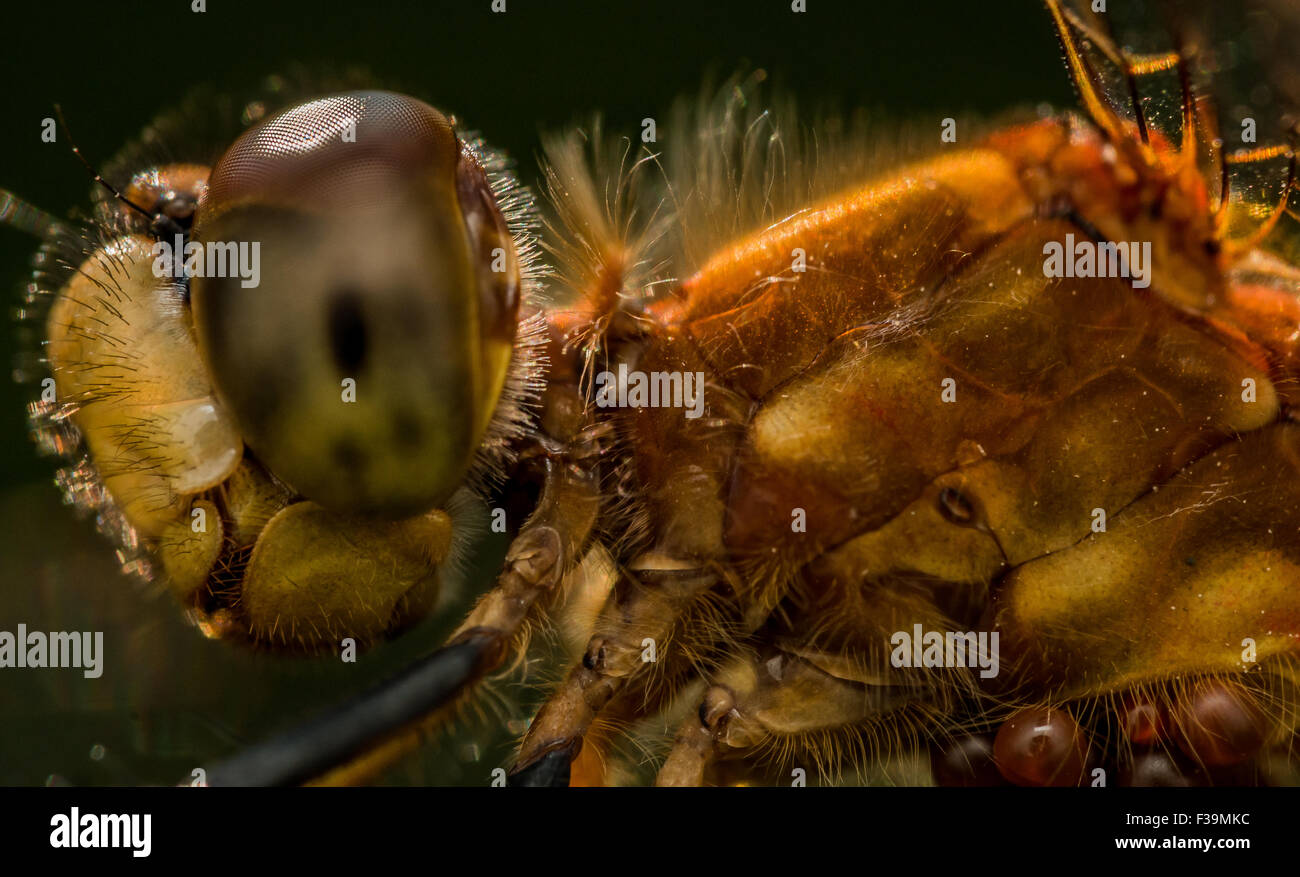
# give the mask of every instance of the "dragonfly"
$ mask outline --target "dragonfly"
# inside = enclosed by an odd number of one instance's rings
[[[115,540],[122,570],[167,588],[203,637],[267,654],[352,656],[442,617],[476,529],[510,533],[500,572],[438,649],[328,712],[195,772],[200,784],[360,783],[378,776],[477,703],[502,671],[522,661],[527,686],[552,667],[511,765],[492,772],[494,784],[581,785],[624,782],[644,751],[659,785],[835,781],[927,755],[930,779],[945,784],[1081,785],[1293,782],[1295,593],[1300,551],[1293,402],[1300,320],[1293,80],[1257,42],[1226,43],[1191,13],[1158,30],[1111,4],[1046,2],[1045,34],[1056,31],[1081,108],[954,139],[956,120],[944,119],[927,152],[888,163],[852,123],[804,119],[777,95],[764,107],[757,78],[737,79],[682,107],[662,143],[607,138],[597,125],[546,141],[541,203],[483,139],[419,98],[365,87],[245,106],[245,129],[214,159],[159,163],[132,152],[96,177],[95,222],[78,227],[4,193],[0,216],[44,240],[26,306],[43,335],[31,421],[40,445],[69,459],[59,486]],[[1243,33],[1283,33],[1297,24],[1285,7],[1263,4]],[[1234,77],[1245,77],[1268,114],[1219,105]]]

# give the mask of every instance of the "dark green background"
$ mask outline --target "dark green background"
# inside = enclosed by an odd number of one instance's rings
[[[85,154],[103,161],[198,83],[238,92],[294,61],[326,68],[360,63],[384,81],[451,111],[517,159],[526,182],[533,179],[539,134],[601,111],[613,130],[635,132],[641,118],[663,112],[678,94],[694,93],[705,75],[761,66],[810,104],[882,110],[889,116],[922,119],[998,112],[1046,101],[1069,106],[1072,96],[1048,15],[1031,0],[912,2],[808,0],[808,13],[792,14],[789,1],[707,2],[684,0],[510,0],[504,16],[489,12],[490,0],[429,0],[417,3],[242,2],[209,0],[206,14],[191,13],[189,1],[76,4],[8,1],[0,12],[0,126],[0,185],[59,215],[85,202],[89,182],[64,145],[40,142],[39,123],[60,102]],[[38,629],[106,630],[108,670],[95,684],[70,671],[0,671],[0,783],[41,783],[52,775],[76,783],[163,782],[180,778],[199,760],[219,754],[386,672],[435,640],[453,619],[438,620],[352,666],[261,657],[199,639],[165,600],[152,598],[115,573],[111,550],[92,528],[59,506],[51,461],[38,459],[27,438],[24,411],[28,390],[0,381],[0,629],[13,630],[21,620]],[[393,780],[480,783],[506,756],[499,739],[476,753],[465,746],[492,735],[472,729]],[[9,290],[5,311],[16,305],[33,243],[13,230],[0,228],[0,290]],[[6,369],[13,356],[12,332],[4,332],[0,355]],[[501,546],[483,548],[484,568],[493,565]],[[88,757],[95,743],[104,746],[102,759]]]

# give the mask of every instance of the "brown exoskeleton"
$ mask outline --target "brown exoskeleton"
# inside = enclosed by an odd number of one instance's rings
[[[517,190],[433,108],[399,95],[345,93],[292,106],[244,134],[210,171],[161,167],[103,206],[114,232],[54,294],[48,351],[59,398],[36,413],[52,444],[85,442],[88,457],[66,482],[109,516],[212,634],[307,651],[389,634],[434,607],[437,575],[458,533],[452,496],[508,465],[541,474],[542,494],[509,549],[503,573],[442,650],[364,697],[212,770],[210,782],[360,781],[411,747],[469,685],[504,664],[548,613],[587,641],[531,725],[512,775],[519,784],[617,782],[612,747],[670,717],[677,727],[656,775],[661,785],[762,781],[801,767],[829,776],[932,742],[938,782],[1096,783],[1114,769],[1127,784],[1293,781],[1294,655],[1300,624],[1300,433],[1293,416],[1300,330],[1292,147],[1283,144],[1229,153],[1200,90],[1194,42],[1141,58],[1119,50],[1098,19],[1047,0],[1090,122],[1068,115],[1020,125],[887,173],[854,136],[811,152],[731,91],[670,127],[680,139],[628,166],[619,152],[561,137],[547,147],[558,302],[539,312],[527,300],[538,278],[527,211],[501,203]],[[148,255],[178,224],[186,241],[262,241],[264,291],[230,277],[159,278]],[[294,257],[308,247],[330,258],[305,275]],[[102,327],[119,318],[131,345]]]

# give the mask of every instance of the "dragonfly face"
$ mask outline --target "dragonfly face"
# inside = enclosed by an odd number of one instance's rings
[[[514,775],[516,782],[610,782],[604,756],[638,722],[678,728],[660,763],[660,784],[768,781],[808,764],[834,777],[870,739],[935,748],[938,781],[1056,785],[1111,781],[1248,782],[1293,778],[1297,542],[1294,403],[1299,315],[1288,218],[1296,159],[1287,144],[1228,155],[1197,96],[1190,46],[1133,58],[1082,11],[1048,2],[1088,114],[1017,126],[887,173],[858,139],[801,154],[792,122],[756,111],[747,87],[729,87],[641,162],[577,135],[549,141],[545,174],[559,305],[535,314],[534,217],[500,160],[424,102],[387,92],[345,92],[297,101],[238,137],[215,162],[143,168],[89,237],[47,222],[48,251],[78,256],[44,291],[51,303],[44,325],[54,393],[33,410],[42,440],[78,460],[62,480],[73,501],[94,506],[136,566],[166,582],[206,633],[278,650],[328,652],[389,637],[438,609],[441,577],[494,478],[536,476],[544,485],[509,547],[503,572],[440,651],[318,723],[214,768],[217,782],[359,781],[413,746],[461,692],[526,648],[529,626],[549,616],[578,639],[562,682],[531,723]]]
[[[76,431],[88,455],[72,489],[86,494],[99,482],[128,542],[143,543],[173,592],[202,618],[208,631],[296,649],[335,649],[344,637],[370,640],[422,618],[438,598],[437,567],[451,552],[451,520],[442,509],[474,468],[491,469],[491,446],[518,416],[513,398],[502,399],[509,369],[529,370],[528,354],[513,355],[524,281],[519,253],[528,246],[527,229],[508,227],[487,172],[487,155],[458,137],[447,118],[421,101],[387,92],[348,92],[293,105],[242,134],[213,166],[176,165],[140,170],[125,193],[106,205],[102,240],[57,290],[45,322],[53,391],[36,412],[38,429]]]

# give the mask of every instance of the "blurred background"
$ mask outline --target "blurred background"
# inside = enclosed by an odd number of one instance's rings
[[[190,0],[142,2],[8,2],[0,13],[0,31],[7,37],[0,64],[0,186],[59,216],[88,204],[89,180],[64,143],[41,143],[40,124],[59,102],[84,154],[101,166],[153,119],[200,84],[237,97],[294,63],[325,71],[361,65],[387,88],[408,92],[454,114],[516,160],[523,181],[535,182],[539,132],[565,127],[601,111],[610,131],[637,133],[641,118],[664,115],[676,96],[695,93],[706,76],[761,67],[809,106],[915,120],[994,114],[1047,102],[1069,108],[1074,100],[1047,13],[1033,0],[893,2],[807,0],[808,12],[792,14],[790,0],[508,0],[505,14],[491,13],[491,0],[425,0],[419,3],[208,0],[206,13],[193,13]],[[192,771],[382,677],[438,642],[460,615],[434,620],[361,658],[357,664],[256,655],[204,639],[184,622],[167,595],[155,595],[120,574],[109,543],[63,505],[52,481],[57,461],[36,455],[24,415],[31,390],[12,382],[0,379],[0,630],[104,630],[104,676],[90,681],[74,670],[0,670],[0,785],[178,783]],[[510,740],[527,711],[506,684],[498,706],[389,775],[388,783],[488,784],[491,769],[509,764]],[[0,282],[6,319],[19,302],[35,242],[0,226]],[[480,545],[476,582],[487,582],[501,558],[500,538]],[[16,353],[14,331],[0,332],[0,360],[6,372]]]

